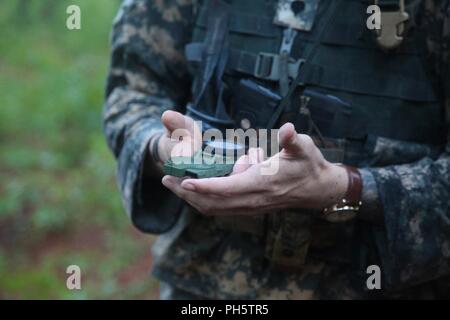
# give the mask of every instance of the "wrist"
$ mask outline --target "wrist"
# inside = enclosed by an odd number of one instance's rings
[[[324,174],[322,175],[324,178],[323,188],[321,188],[322,192],[325,197],[321,203],[321,209],[328,207],[336,203],[344,197],[347,191],[349,183],[348,175],[346,169],[342,166],[331,163],[328,163],[324,170]],[[326,190],[327,192],[323,192]]]

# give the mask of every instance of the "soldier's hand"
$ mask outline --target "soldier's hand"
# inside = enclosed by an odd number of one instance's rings
[[[202,138],[200,129],[193,120],[193,119],[180,113],[173,111],[167,111],[163,113],[161,120],[165,128],[165,134],[162,135],[158,142],[157,150],[159,159],[164,162],[171,157],[178,156],[192,156],[195,152],[201,148],[202,142]]]
[[[251,156],[239,160],[232,175],[225,177],[202,179],[183,179],[167,176],[163,178],[163,184],[202,213],[214,215],[239,214],[259,214],[287,208],[312,208],[321,209],[330,206],[335,203],[345,194],[348,183],[348,177],[345,169],[326,161],[309,136],[296,133],[293,124],[286,124],[279,130],[279,141],[282,149],[279,153],[264,161],[253,161],[248,161]],[[267,168],[276,168],[272,172]]]

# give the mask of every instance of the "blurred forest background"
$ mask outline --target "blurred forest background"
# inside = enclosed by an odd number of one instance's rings
[[[102,133],[101,116],[105,80],[109,61],[108,44],[112,22],[120,4],[121,0],[1,0],[0,5],[0,298],[27,299],[64,299],[157,298],[157,282],[150,277],[150,244],[153,239],[134,230],[124,212],[115,181],[115,162],[107,147]],[[72,264],[80,265],[82,272],[82,291],[71,291],[66,288],[66,267]],[[70,31],[66,28],[66,7],[72,3],[81,7],[82,29]]]

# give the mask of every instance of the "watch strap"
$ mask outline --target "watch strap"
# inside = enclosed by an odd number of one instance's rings
[[[362,194],[362,190],[363,186],[361,174],[357,168],[350,166],[344,165],[345,170],[346,169],[348,177],[348,187],[346,193],[344,197],[349,205],[358,206],[360,205]]]
[[[357,168],[350,166],[338,164],[345,168],[347,173],[348,179],[348,185],[347,190],[343,198],[337,203],[330,207],[324,209],[322,215],[325,220],[332,222],[344,222],[353,219],[356,215],[362,203],[361,202],[363,184],[362,179],[360,172]]]

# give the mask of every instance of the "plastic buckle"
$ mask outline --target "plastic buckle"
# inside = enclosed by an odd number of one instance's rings
[[[404,0],[399,0],[399,11],[381,11],[381,29],[377,31],[377,42],[380,47],[388,50],[397,48],[403,41],[403,35],[405,27],[405,23],[409,18],[409,14],[405,10],[405,4]],[[374,2],[378,5],[378,0]]]
[[[278,54],[266,53],[259,53],[256,60],[254,72],[254,77],[267,80],[278,81],[280,78],[280,67],[279,69],[280,62],[280,58]],[[268,63],[263,60],[270,59]],[[267,69],[267,65],[269,70],[263,70]]]
[[[256,60],[255,67],[253,75],[257,78],[267,80],[278,81],[280,78],[280,57],[278,54],[266,53],[259,53],[259,54]],[[290,59],[288,63],[288,76],[293,79],[297,76],[300,67],[304,61],[303,59],[293,60],[295,59]],[[264,59],[270,59],[269,62],[265,62]]]

